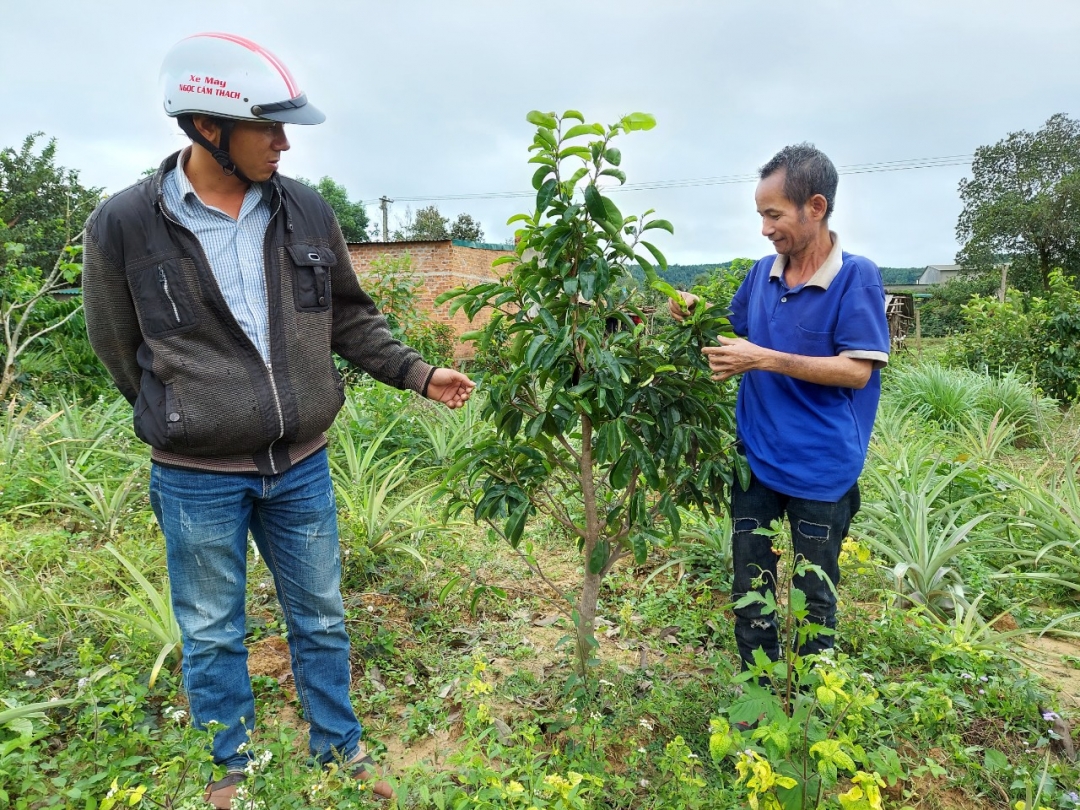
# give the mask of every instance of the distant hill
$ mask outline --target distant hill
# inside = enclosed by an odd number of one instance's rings
[[[662,278],[676,288],[688,290],[700,276],[707,275],[718,268],[730,266],[731,261],[703,264],[684,265],[678,264],[669,264],[667,270],[659,273]]]
[[[924,267],[880,267],[882,278],[885,285],[911,285],[915,284],[926,268]]]
[[[663,279],[677,288],[688,290],[699,277],[709,274],[718,268],[725,268],[731,266],[731,260],[713,263],[684,265],[680,264],[669,264],[668,269],[659,273]],[[881,267],[883,282],[887,285],[910,285],[915,284],[924,271],[926,267]]]

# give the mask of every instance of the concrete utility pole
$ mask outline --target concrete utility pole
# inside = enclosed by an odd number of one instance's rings
[[[380,206],[382,213],[382,241],[386,242],[390,241],[388,229],[388,216],[389,204],[393,203],[394,201],[388,198],[385,195],[380,198]]]

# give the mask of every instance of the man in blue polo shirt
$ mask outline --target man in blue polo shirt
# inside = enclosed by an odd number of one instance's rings
[[[755,198],[764,236],[772,242],[777,253],[756,261],[731,302],[731,324],[739,339],[720,338],[719,345],[704,348],[716,381],[741,374],[736,413],[738,440],[752,473],[749,489],[733,484],[732,502],[734,581],[732,599],[736,601],[753,589],[753,580],[764,575],[763,589],[773,589],[777,560],[769,538],[754,532],[787,515],[796,554],[821,568],[833,583],[839,583],[839,548],[860,505],[857,481],[864,463],[880,393],[880,369],[887,363],[890,346],[880,271],[871,260],[842,251],[840,239],[828,226],[839,178],[830,159],[808,143],[784,148],[762,168]],[[744,666],[753,662],[753,651],[760,647],[774,661],[780,654],[775,616],[763,616],[757,604],[736,610],[735,636]],[[829,584],[811,574],[796,578],[794,585],[806,594],[810,622],[835,629],[836,598]],[[831,634],[808,640],[799,653],[816,654],[833,645]],[[692,309],[698,299],[683,292],[684,305]],[[679,319],[686,313],[672,301],[671,312]]]

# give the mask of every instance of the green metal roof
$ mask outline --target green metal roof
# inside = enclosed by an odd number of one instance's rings
[[[514,244],[488,243],[457,239],[450,240],[454,246],[458,246],[484,250],[507,251],[514,251]]]

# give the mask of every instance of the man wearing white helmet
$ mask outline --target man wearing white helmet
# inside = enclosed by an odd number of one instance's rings
[[[324,120],[278,58],[254,43],[233,35],[207,32],[174,45],[161,69],[165,106],[194,144],[164,160],[157,173],[103,201],[86,224],[83,282],[87,327],[94,350],[134,409],[134,431],[152,447],[151,502],[165,538],[174,610],[183,634],[183,673],[193,719],[200,728],[213,721],[223,725],[212,741],[214,760],[226,773],[206,787],[205,797],[213,807],[227,808],[244,777],[245,747],[255,712],[244,647],[247,537],[250,532],[270,569],[288,625],[293,674],[310,732],[310,749],[317,762],[346,761],[361,780],[374,778],[373,762],[360,745],[361,729],[349,700],[349,640],[344,626],[336,513],[324,436],[345,398],[331,353],[346,358],[383,383],[414,391],[454,409],[466,404],[474,385],[463,373],[428,365],[417,352],[393,338],[383,317],[359,285],[332,209],[314,191],[277,173],[281,153],[290,149],[283,124],[318,124]],[[390,785],[377,780],[374,791],[389,797]]]

